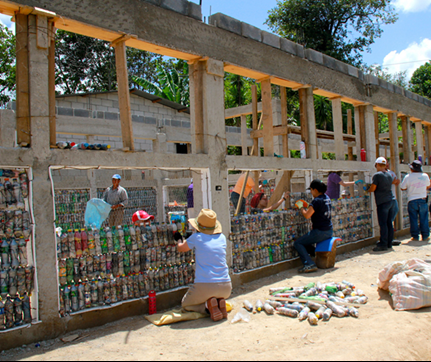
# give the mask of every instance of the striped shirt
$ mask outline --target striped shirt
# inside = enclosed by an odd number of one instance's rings
[[[118,187],[117,189],[113,189],[113,185],[112,187],[107,188],[103,196],[103,200],[109,204],[113,206],[117,205],[122,204],[125,206],[127,205],[128,196],[127,192],[123,187],[119,186]]]

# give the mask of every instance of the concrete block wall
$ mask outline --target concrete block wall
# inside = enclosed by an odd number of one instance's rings
[[[202,21],[202,13],[201,6],[193,2],[185,0],[142,0],[154,5],[159,6],[166,9],[171,10],[186,16]]]

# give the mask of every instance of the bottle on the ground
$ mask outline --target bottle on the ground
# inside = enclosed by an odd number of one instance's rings
[[[268,315],[273,315],[275,313],[275,309],[270,304],[266,303],[265,303],[263,307],[263,308]]]
[[[298,317],[300,321],[302,321],[308,318],[308,314],[310,313],[310,308],[306,307],[300,312],[300,313]]]
[[[317,325],[318,323],[318,319],[314,313],[312,312],[310,312],[308,316],[308,321],[310,324],[311,325]]]
[[[329,308],[327,308],[323,314],[323,321],[329,321],[333,313],[333,311]]]

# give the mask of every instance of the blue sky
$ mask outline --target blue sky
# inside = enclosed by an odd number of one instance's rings
[[[380,64],[387,68],[389,72],[393,73],[401,71],[407,71],[408,75],[431,58],[431,0],[392,0],[400,19],[393,25],[385,26],[383,35],[371,47],[372,53],[364,53],[364,61],[368,64]],[[269,30],[264,23],[267,19],[268,11],[276,6],[277,0],[203,0],[203,15],[208,18],[210,11],[214,14],[220,12],[265,30]],[[10,27],[15,28],[8,16],[0,15],[0,22]],[[191,0],[198,4],[200,0]]]

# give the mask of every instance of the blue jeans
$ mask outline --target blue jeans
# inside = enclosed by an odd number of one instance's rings
[[[377,210],[378,218],[380,229],[380,241],[377,245],[378,247],[387,248],[391,248],[394,237],[394,231],[393,222],[398,211],[397,208],[399,207],[395,199],[391,201],[387,202],[377,206]]]
[[[430,236],[429,219],[429,213],[428,206],[425,199],[419,199],[417,200],[413,200],[408,203],[408,209],[410,220],[410,228],[412,237],[418,239],[419,237],[419,232],[418,217],[419,215],[420,228],[420,232],[424,240]]]
[[[394,222],[399,211],[399,206],[397,200],[394,200],[394,208],[395,206],[393,221]]]
[[[315,265],[311,258],[308,251],[313,245],[319,243],[328,239],[332,238],[333,234],[333,229],[326,231],[312,230],[307,234],[301,237],[294,242],[294,246],[298,253],[304,266]]]
[[[234,206],[236,213],[236,211],[238,204],[240,196],[238,193],[234,192],[232,192],[231,195],[231,200]],[[246,204],[245,200],[243,197],[242,201],[239,214],[245,214],[245,210]]]

